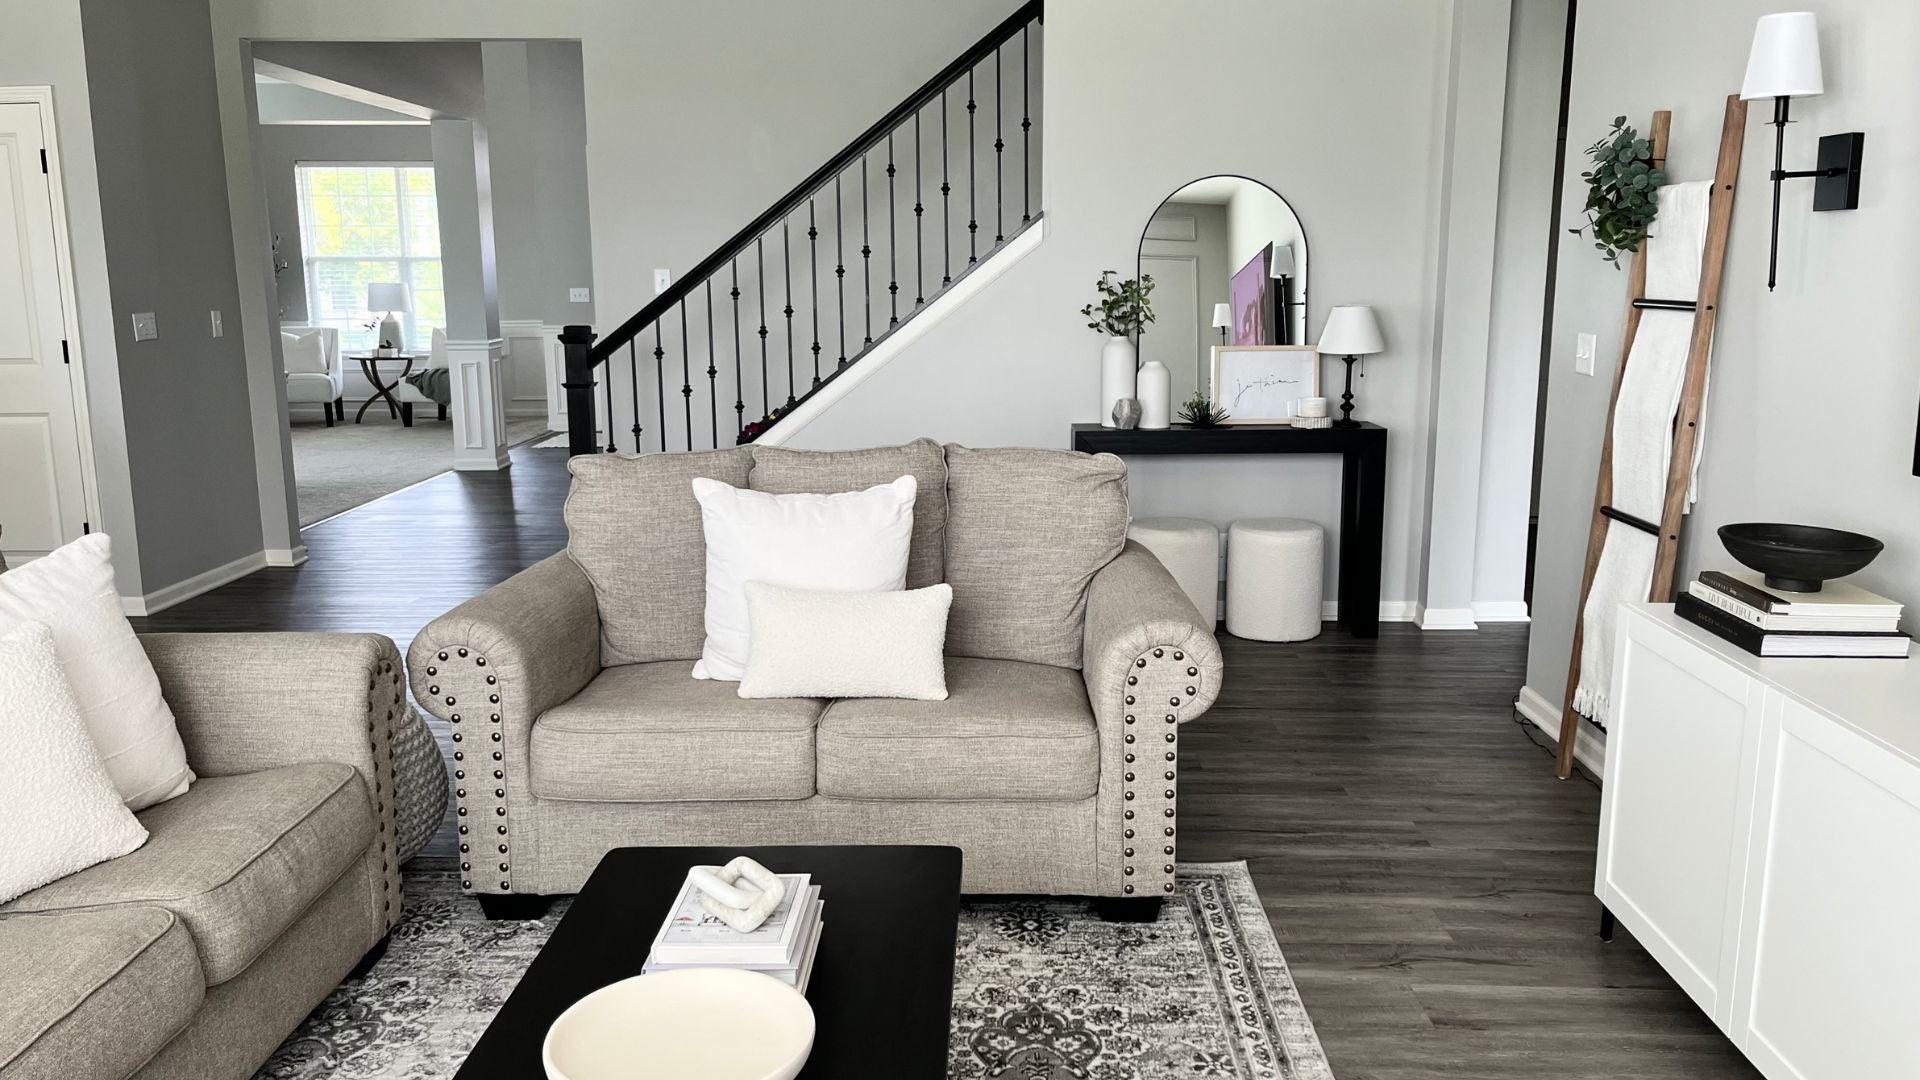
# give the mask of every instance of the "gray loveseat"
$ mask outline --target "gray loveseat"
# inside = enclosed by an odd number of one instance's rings
[[[32,890],[0,910],[0,1080],[88,1078],[242,1078],[251,1076],[292,1030],[357,964],[374,959],[402,908],[395,846],[393,736],[407,714],[399,653],[390,640],[372,634],[146,634],[141,639],[176,718],[196,780],[185,794],[138,813],[150,839],[135,851]]]
[[[1207,710],[1221,687],[1221,658],[1211,628],[1152,554],[1127,540],[1126,474],[1120,458],[1046,450],[973,450],[921,440],[906,446],[832,453],[760,447],[628,457],[576,456],[566,513],[570,546],[432,622],[412,643],[408,669],[417,698],[452,725],[464,886],[495,916],[538,910],[521,898],[577,891],[606,850],[622,845],[939,843],[963,848],[967,892],[1086,895],[1148,902],[1119,906],[1128,915],[1149,914],[1173,887],[1179,724]],[[775,493],[857,490],[911,473],[919,483],[907,587],[947,582],[955,589],[947,643],[948,700],[741,700],[735,684],[690,678],[704,638],[704,541],[690,480],[699,475]]]

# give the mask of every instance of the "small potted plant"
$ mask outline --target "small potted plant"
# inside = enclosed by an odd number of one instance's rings
[[[1137,349],[1133,338],[1155,318],[1149,298],[1153,287],[1153,277],[1143,274],[1139,279],[1118,279],[1118,271],[1106,270],[1096,283],[1097,300],[1080,309],[1088,328],[1107,336],[1107,341],[1102,350],[1101,421],[1104,426],[1115,426],[1113,415],[1115,402],[1136,396]]]

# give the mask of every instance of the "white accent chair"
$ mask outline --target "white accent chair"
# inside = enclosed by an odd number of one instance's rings
[[[337,328],[282,325],[283,362],[285,373],[286,399],[289,405],[321,403],[326,425],[332,427],[336,419],[344,421],[345,366]],[[324,358],[316,360],[287,338],[304,338],[309,335],[319,335]]]
[[[413,419],[413,405],[418,404],[437,407],[437,419],[444,421],[448,419],[447,406],[440,404],[421,392],[409,382],[403,378],[391,393],[401,404],[403,425],[411,427]],[[449,360],[444,330],[436,328],[432,331],[428,358],[424,365],[416,367],[415,371],[449,369]]]

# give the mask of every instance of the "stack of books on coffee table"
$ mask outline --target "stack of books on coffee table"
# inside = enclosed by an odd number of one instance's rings
[[[691,880],[684,884],[655,939],[642,971],[647,973],[686,968],[730,967],[763,972],[805,993],[823,928],[820,891],[807,874],[782,875],[785,891],[780,904],[764,923],[751,932],[737,931],[706,910]]]
[[[1909,655],[1911,639],[1898,631],[1903,605],[1844,581],[1829,581],[1819,593],[1789,592],[1767,586],[1760,574],[1749,571],[1705,571],[1676,600],[1676,614],[1757,655],[1765,657],[1844,657],[1903,658]]]

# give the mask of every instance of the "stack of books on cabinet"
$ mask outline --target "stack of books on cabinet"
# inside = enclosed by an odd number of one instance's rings
[[[730,967],[762,972],[805,993],[823,928],[821,891],[806,874],[782,874],[785,892],[779,905],[760,926],[748,933],[735,930],[702,907],[701,895],[690,880],[683,886],[641,969],[646,973],[686,968]]]
[[[1829,581],[1819,593],[1788,592],[1767,586],[1759,574],[1748,571],[1705,571],[1676,602],[1676,614],[1757,655],[1765,657],[1837,657],[1906,658],[1909,654],[1911,639],[1899,631],[1902,605],[1844,581]]]

